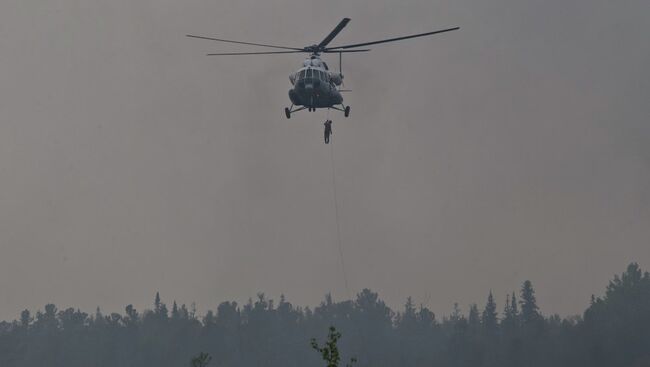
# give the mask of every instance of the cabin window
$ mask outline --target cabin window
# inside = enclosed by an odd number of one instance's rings
[[[307,78],[311,78],[313,77],[312,73],[312,69],[307,69],[306,79]]]
[[[300,71],[300,74],[299,79],[304,79],[306,76],[306,70],[304,69]]]

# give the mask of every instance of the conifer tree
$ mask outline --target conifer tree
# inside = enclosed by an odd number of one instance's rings
[[[156,314],[160,314],[161,306],[161,299],[159,293],[160,292],[156,292],[154,303],[154,311]]]
[[[179,319],[180,315],[178,307],[176,301],[174,300],[173,302],[171,314],[171,318],[177,320],[175,319]]]
[[[521,306],[521,320],[523,325],[526,326],[537,325],[540,320],[541,316],[536,301],[535,292],[530,281],[526,280],[522,285],[521,294],[521,300],[519,301]]]
[[[494,300],[492,292],[490,290],[488,297],[487,302],[482,314],[482,323],[483,329],[489,333],[494,333],[498,327],[497,312],[496,310],[497,306]]]
[[[519,316],[516,296],[514,292],[509,296],[507,296],[506,303],[504,310],[504,317],[501,323],[506,330],[511,331],[517,328],[519,324]]]
[[[31,315],[29,310],[26,309],[22,311],[20,317],[20,323],[21,327],[26,328],[24,329],[28,328],[32,320]]]
[[[471,304],[468,316],[468,323],[469,327],[472,332],[476,332],[479,329],[480,325],[480,318],[478,308],[476,304]]]

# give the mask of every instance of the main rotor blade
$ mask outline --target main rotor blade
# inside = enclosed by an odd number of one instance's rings
[[[351,18],[343,18],[340,22],[330,33],[325,39],[318,44],[318,49],[322,49],[334,39],[349,22]]]
[[[207,54],[207,56],[216,56],[235,55],[259,55],[280,54],[285,54],[302,53],[307,51],[272,51],[270,52],[245,52],[223,53],[215,53]]]
[[[310,52],[308,51],[304,51],[280,51],[258,52],[244,52],[222,53],[215,53],[207,54],[207,56],[215,56],[236,55],[259,55],[280,54],[284,54],[303,53]],[[346,53],[367,52],[371,49],[356,49],[354,50],[350,50],[328,51],[324,51],[324,53]]]
[[[246,42],[230,40],[215,38],[202,36],[192,35],[186,35],[187,37],[217,41],[222,42],[249,45],[265,47],[281,49],[295,50],[299,51],[303,51],[303,49],[299,48],[280,46],[264,44]]]
[[[372,50],[370,49],[356,49],[354,50],[326,50],[322,52],[325,53],[346,53],[363,52],[367,52]]]
[[[325,51],[335,51],[338,49],[345,49],[358,47],[371,45],[376,44],[391,42],[408,39],[426,36],[441,33],[457,30],[460,28],[458,26],[453,28],[445,29],[436,31],[418,34],[406,36],[399,37],[388,39],[370,42],[360,43],[356,44],[346,45],[336,47],[326,48]]]

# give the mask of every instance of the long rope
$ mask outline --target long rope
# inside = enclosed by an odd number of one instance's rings
[[[332,183],[334,199],[334,207],[335,211],[336,225],[338,248],[343,277],[348,299],[352,302],[354,302],[348,283],[346,270],[344,260],[343,248],[340,227],[338,203],[338,197],[336,187],[336,180],[334,160],[334,152],[331,139],[330,142],[330,155],[332,178]],[[357,325],[358,332],[361,340],[361,352],[367,356],[369,355],[368,353],[367,346],[368,342],[365,334],[361,331],[359,326]],[[329,120],[329,108],[326,115]],[[352,321],[354,322],[354,317],[352,317]]]
[[[334,198],[334,207],[335,211],[336,227],[338,247],[339,254],[343,277],[346,290],[348,296],[351,300],[352,298],[349,287],[345,265],[344,260],[342,241],[341,235],[338,204],[336,185],[335,169],[334,160],[334,155],[332,142],[330,140],[330,155],[331,165],[332,179],[332,183]],[[329,116],[329,109],[328,114]]]

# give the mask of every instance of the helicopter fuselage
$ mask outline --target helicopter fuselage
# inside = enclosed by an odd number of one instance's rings
[[[293,105],[298,106],[303,106],[310,109],[321,108],[330,108],[343,103],[343,98],[337,87],[342,83],[342,75],[328,70],[327,64],[323,62],[315,55],[303,62],[303,67],[291,75],[290,78],[293,88],[289,90],[289,97]]]

